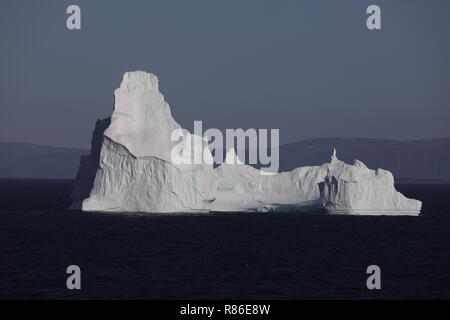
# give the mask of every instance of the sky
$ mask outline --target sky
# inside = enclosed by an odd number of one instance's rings
[[[191,131],[195,120],[202,120],[205,128],[280,128],[280,143],[323,137],[363,137],[405,140],[450,137],[450,18],[450,0],[398,0],[394,1],[358,0],[241,0],[81,1],[44,1],[1,0],[0,7],[0,142],[25,142],[46,145],[82,148],[88,148],[96,119],[110,116],[114,105],[113,90],[119,86],[124,72],[138,70],[152,72],[159,77],[160,89],[171,107],[175,120]],[[66,9],[72,3],[81,7],[81,30],[68,30],[66,26]],[[368,30],[366,26],[366,8],[372,4],[381,6],[381,30]]]

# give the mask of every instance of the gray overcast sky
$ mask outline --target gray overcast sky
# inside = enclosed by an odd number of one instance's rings
[[[317,137],[344,136],[408,139],[450,136],[449,122],[450,118],[450,0],[397,0],[393,1],[361,0],[280,0],[263,1],[259,0],[121,1],[12,1],[2,0],[0,6],[0,141],[20,142],[73,147],[88,147],[95,119],[110,116],[113,105],[113,90],[118,87],[124,72],[139,69],[155,73],[160,79],[160,87],[172,109],[173,116],[183,126],[191,130],[194,120],[203,120],[205,128],[280,128],[280,138],[282,143]],[[366,7],[376,3],[382,7],[382,31],[369,31],[366,27]],[[66,30],[66,7],[77,3],[82,9],[82,31]]]

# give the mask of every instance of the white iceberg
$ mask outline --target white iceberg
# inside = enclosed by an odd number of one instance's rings
[[[358,160],[354,160],[354,165],[349,165],[337,159],[335,149],[331,161],[328,167],[329,170],[323,182],[319,182],[320,196],[323,208],[330,212],[350,212],[360,214],[385,214],[394,215],[398,214],[405,215],[419,215],[422,205],[421,201],[410,199],[406,197],[395,189],[394,184],[394,178],[391,172],[382,169],[372,170],[367,168],[364,163]]]
[[[85,179],[79,179],[73,192],[74,202],[73,209],[81,204],[82,211],[122,211],[145,212],[171,212],[208,211],[215,196],[217,182],[214,173],[213,165],[205,162],[193,165],[175,164],[171,161],[171,150],[178,142],[170,140],[172,132],[180,127],[173,119],[168,105],[159,91],[157,77],[151,74],[139,71],[125,73],[120,88],[115,91],[115,105],[110,124],[105,131],[95,130],[93,141],[101,140],[101,150],[97,158],[92,152],[90,159],[99,161],[95,164],[83,159],[77,176]],[[186,136],[183,141],[193,141],[197,144],[201,144],[201,148],[192,148],[192,152],[187,155],[193,157],[195,152],[202,152],[208,141],[192,135],[190,140]],[[80,197],[90,185],[93,184],[88,198],[81,201]],[[93,166],[97,169],[93,183],[89,173]]]
[[[217,198],[212,204],[212,211],[261,211],[265,212],[308,211],[316,210],[321,208],[334,213],[419,215],[421,208],[421,201],[407,198],[395,190],[393,177],[390,172],[382,169],[370,170],[360,160],[356,160],[353,166],[338,160],[335,149],[330,162],[319,166],[305,166],[290,171],[265,176],[260,170],[244,164],[239,160],[233,148],[228,151],[225,163],[216,169],[218,180],[218,187]]]
[[[115,106],[111,119],[97,121],[92,140],[91,155],[82,157],[76,180],[71,209],[80,209],[84,211],[125,211],[163,213],[167,212],[248,211],[308,211],[324,209],[330,212],[360,214],[400,214],[419,215],[421,207],[420,201],[407,198],[395,190],[393,176],[389,171],[368,169],[361,161],[356,160],[352,166],[337,159],[335,150],[330,162],[322,165],[301,167],[288,172],[268,174],[241,162],[232,148],[228,151],[224,164],[214,169],[212,163],[212,156],[206,139],[183,130],[183,156],[191,160],[201,157],[206,160],[199,164],[181,164],[173,159],[172,151],[178,142],[172,140],[172,132],[181,129],[172,116],[170,108],[159,91],[157,77],[152,74],[137,71],[125,73],[121,85],[115,92]]]

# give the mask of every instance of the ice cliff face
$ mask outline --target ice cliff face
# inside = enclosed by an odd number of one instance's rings
[[[353,165],[349,165],[337,159],[334,151],[332,159],[328,167],[328,171],[324,181],[319,183],[320,195],[322,206],[329,211],[334,212],[353,212],[363,214],[406,214],[415,215],[420,212],[422,203],[417,200],[407,198],[399,192],[396,191],[394,185],[394,177],[390,172],[382,169],[372,170],[368,169],[361,161],[355,160]]]
[[[193,165],[189,166],[177,166],[153,156],[142,158],[135,157],[123,146],[105,136],[102,147],[102,152],[100,158],[100,167],[97,171],[92,191],[89,198],[83,201],[82,207],[83,211],[122,211],[145,212],[175,212],[180,211],[184,212],[205,210],[209,211],[211,203],[215,196],[216,182],[214,178],[212,166]]]
[[[148,73],[138,71],[125,73],[120,88],[115,90],[115,106],[111,119],[98,120],[93,135],[90,155],[82,156],[72,197],[74,202],[70,208],[86,211],[180,212],[201,211],[306,211],[324,209],[333,212],[343,212],[361,214],[419,214],[422,202],[406,198],[395,190],[392,173],[384,170],[371,170],[358,160],[352,165],[340,161],[334,152],[331,161],[320,166],[301,167],[291,171],[267,175],[255,168],[242,163],[232,148],[227,154],[224,164],[213,170],[212,156],[207,146],[207,139],[182,131],[184,153],[181,158],[195,163],[194,159],[203,158],[202,164],[182,164],[174,159],[172,151],[177,144],[173,139],[173,131],[182,129],[172,117],[170,108],[159,91],[157,77]]]

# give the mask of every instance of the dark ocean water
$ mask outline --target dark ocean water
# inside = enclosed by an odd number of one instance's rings
[[[450,185],[398,185],[397,189],[407,195],[424,201],[423,215],[419,217],[353,216],[340,216],[317,214],[240,214],[168,215],[118,214],[70,212],[63,210],[70,202],[71,180],[0,180],[0,298],[39,299],[55,298],[60,299],[145,299],[403,299],[407,298],[418,299],[450,298]],[[82,274],[82,291],[66,290],[66,267],[73,264],[80,265]],[[372,264],[380,265],[382,275],[382,290],[366,290],[366,267]]]

